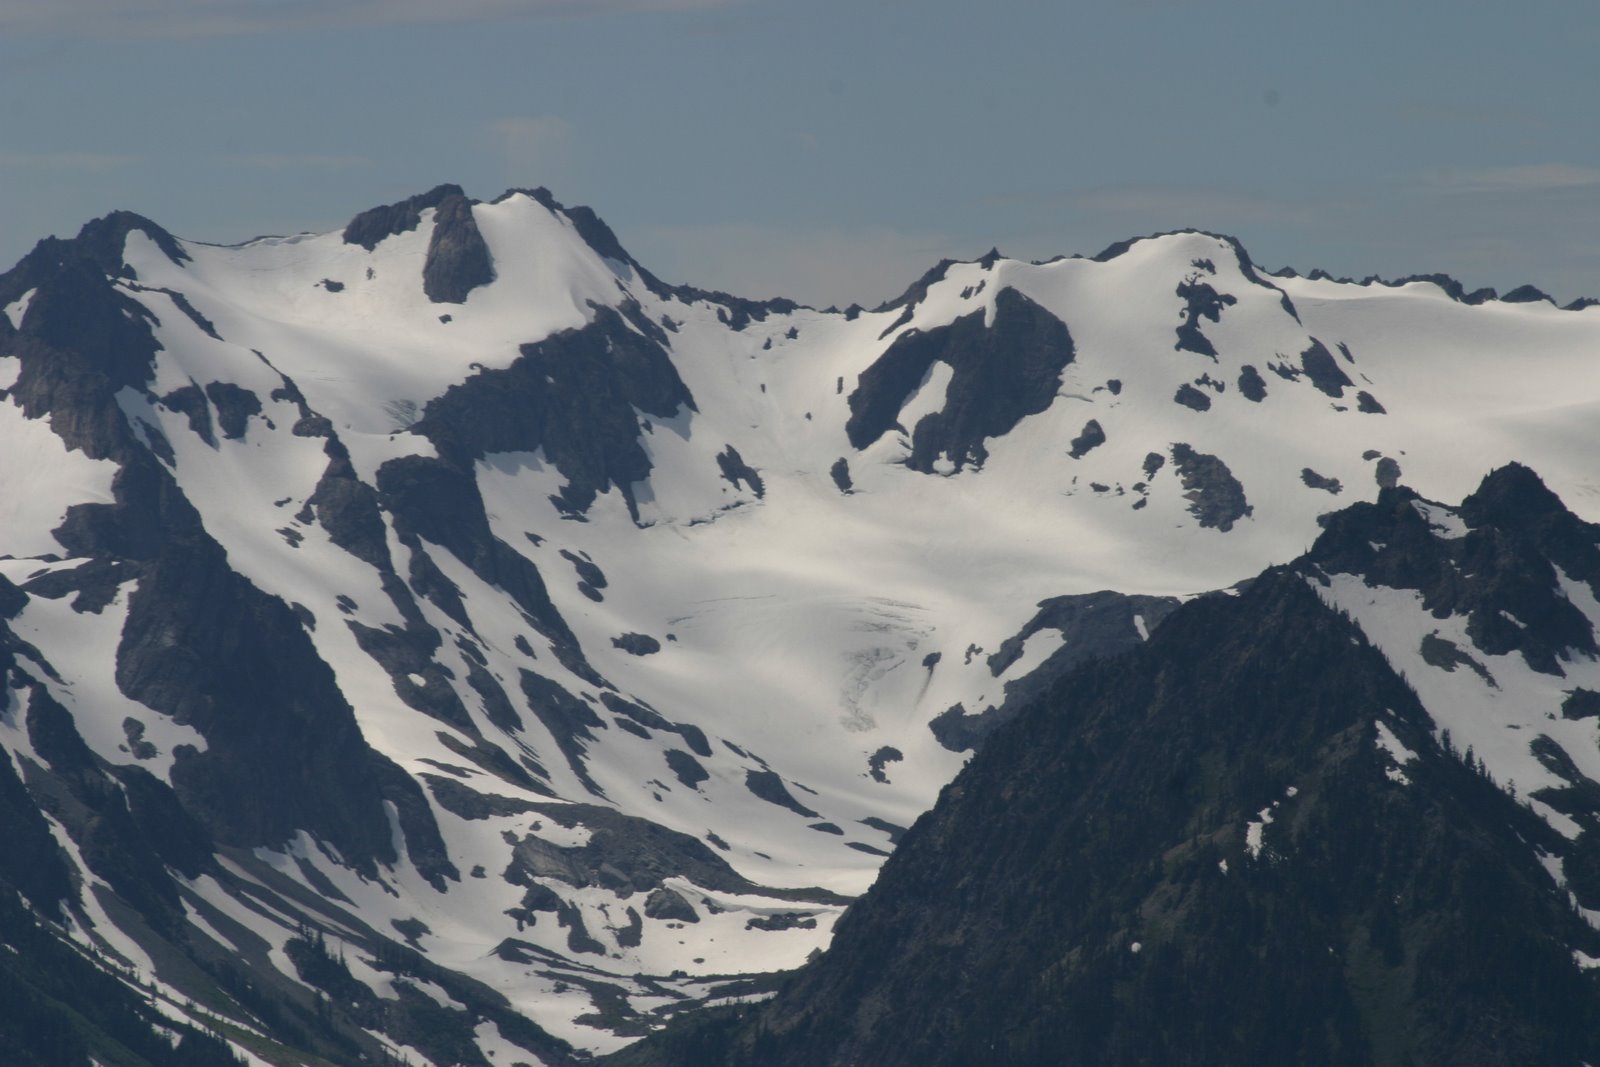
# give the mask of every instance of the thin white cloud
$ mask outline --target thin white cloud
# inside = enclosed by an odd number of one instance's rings
[[[357,155],[276,153],[257,152],[219,157],[218,162],[224,165],[250,170],[275,171],[307,170],[316,171],[347,171],[371,166],[373,162],[369,158]]]
[[[1453,192],[1533,192],[1585,188],[1600,186],[1600,168],[1553,163],[1505,167],[1452,170],[1426,176],[1423,181],[1425,187],[1436,191]]]
[[[562,174],[570,155],[572,136],[572,124],[557,116],[508,116],[486,121],[484,129],[495,151],[516,180],[532,184],[548,184]]]
[[[743,0],[5,0],[0,5],[0,36],[117,37],[169,38],[223,36],[288,30],[458,23],[536,17],[576,17],[625,13],[689,11],[730,6]]]
[[[564,119],[557,116],[512,116],[489,120],[486,125],[507,151],[528,153],[547,150],[566,141],[571,131],[571,125]]]
[[[1394,113],[1404,119],[1424,125],[1436,125],[1442,123],[1478,126],[1504,126],[1537,129],[1549,128],[1550,120],[1534,112],[1503,106],[1489,106],[1431,99],[1399,100]]]
[[[141,156],[128,154],[80,151],[0,151],[0,168],[14,169],[95,172],[104,172],[121,169],[140,162]]]
[[[1313,216],[1304,206],[1276,201],[1266,197],[1216,190],[1151,187],[1126,187],[1093,190],[1073,197],[1074,206],[1083,211],[1126,218],[1130,224],[1157,227],[1224,227],[1245,224],[1301,224],[1311,221]]]

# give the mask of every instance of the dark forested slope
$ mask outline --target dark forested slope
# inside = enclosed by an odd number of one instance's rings
[[[1239,1064],[1574,1064],[1600,1051],[1593,981],[1574,964],[1573,944],[1593,946],[1594,934],[1568,905],[1529,847],[1561,848],[1546,825],[1433,739],[1417,699],[1353,623],[1326,607],[1304,573],[1271,570],[1240,596],[1195,600],[1172,615],[1143,650],[1072,673],[994,737],[907,836],[872,891],[841,920],[833,948],[767,1005],[694,1022],[620,1054],[620,1064]]]

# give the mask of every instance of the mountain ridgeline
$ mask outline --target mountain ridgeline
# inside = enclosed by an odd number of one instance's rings
[[[1127,241],[1089,259],[945,261],[880,308],[819,309],[665,283],[632,258],[598,215],[533,188],[482,202],[447,184],[356,215],[344,230],[207,246],[121,211],[39,244],[0,280],[0,935],[0,1048],[18,1064],[566,1064],[1227,1063],[1597,1063],[1595,966],[1600,965],[1600,554],[1591,483],[1600,309],[1463,289],[1443,276],[1359,283],[1261,270],[1233,239],[1192,231]]]

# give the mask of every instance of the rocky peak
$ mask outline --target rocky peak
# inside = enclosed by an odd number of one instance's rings
[[[345,243],[359,245],[370,252],[385,238],[416,229],[420,222],[422,210],[436,208],[449,197],[464,197],[463,188],[454,184],[441,184],[427,191],[397,202],[372,208],[357,214],[342,232]]]
[[[1518,651],[1535,670],[1560,676],[1562,660],[1574,652],[1597,653],[1593,626],[1563,592],[1560,575],[1595,586],[1600,577],[1600,529],[1577,519],[1530,469],[1514,463],[1491,473],[1458,510],[1427,502],[1405,487],[1382,489],[1376,503],[1355,505],[1325,518],[1324,529],[1305,560],[1323,573],[1360,574],[1369,585],[1420,592],[1424,607],[1438,617],[1468,615],[1467,631],[1477,649],[1490,655]]]

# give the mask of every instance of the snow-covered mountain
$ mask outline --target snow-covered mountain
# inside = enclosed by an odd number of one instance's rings
[[[636,263],[599,218],[534,189],[476,203],[448,187],[358,215],[344,231],[217,246],[182,241],[124,212],[37,248],[0,280],[0,662],[11,680],[0,722],[0,792],[29,843],[0,859],[0,875],[78,945],[101,954],[176,1020],[225,1019],[230,1040],[271,1063],[270,1038],[341,1062],[387,1050],[432,1062],[562,1062],[619,1047],[685,1007],[760,995],[829,942],[834,922],[987,733],[1080,661],[1138,646],[1180,602],[1299,556],[1320,536],[1319,517],[1403,482],[1426,500],[1462,500],[1492,467],[1525,463],[1582,519],[1600,519],[1590,428],[1600,410],[1600,309],[1463,293],[1446,279],[1356,283],[1262,272],[1232,239],[1188,232],[1132,241],[1087,260],[943,262],[885,307],[824,311],[667,285]],[[1545,626],[1507,604],[1453,622],[1458,602],[1376,592],[1331,570],[1326,594],[1399,662],[1439,726],[1527,796],[1563,776],[1520,737],[1564,690],[1550,662],[1590,671],[1600,605],[1564,570],[1538,663],[1503,665],[1523,630]],[[1594,718],[1563,721],[1562,749],[1596,751]],[[1416,512],[1445,532],[1471,520],[1423,503]],[[1553,803],[1533,801],[1561,832],[1579,828]]]

